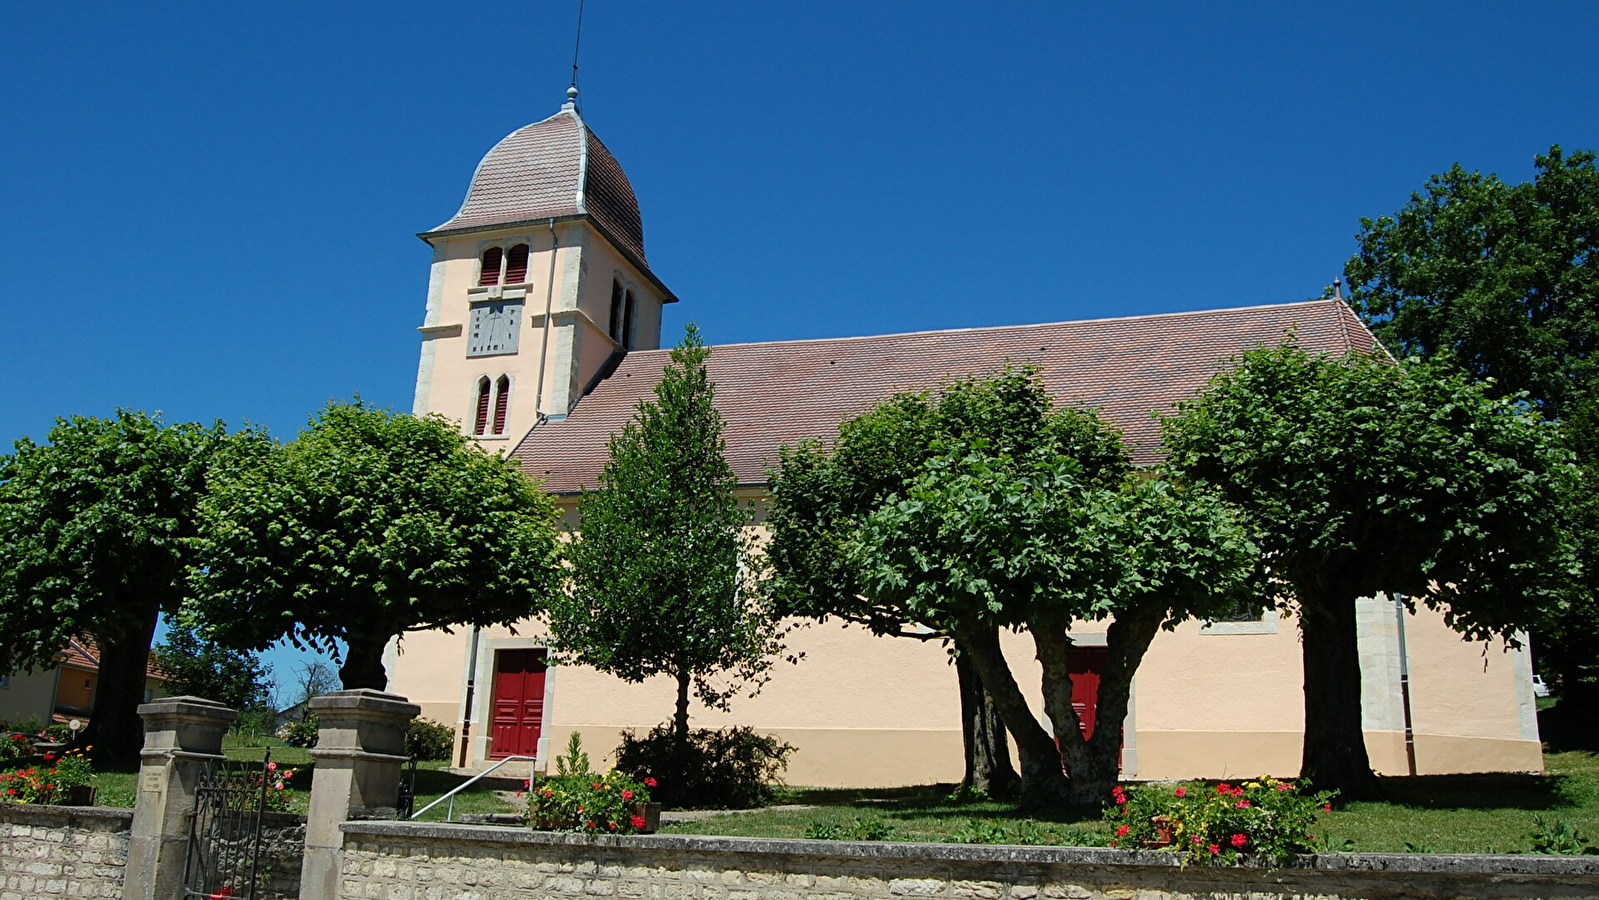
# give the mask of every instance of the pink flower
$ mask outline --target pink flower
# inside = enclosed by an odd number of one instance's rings
[[[655,778],[651,777],[646,777],[644,780],[644,784],[648,787],[656,787],[658,783]]]
[[[1236,804],[1236,808],[1243,809],[1250,808],[1251,804],[1248,800],[1239,800]]]
[[[634,795],[632,791],[627,789],[622,789],[621,795],[624,800],[631,800]]]
[[[1232,846],[1236,848],[1242,848],[1247,843],[1248,839],[1245,834],[1240,833],[1232,836],[1231,841]]]
[[[1191,843],[1197,845],[1202,843],[1203,841],[1202,837],[1196,835],[1191,838]]]
[[[1118,827],[1115,832],[1118,837],[1125,837],[1129,832],[1131,828],[1127,825],[1123,824]]]
[[[1291,785],[1284,783],[1279,783],[1275,789],[1280,792],[1284,791],[1288,791],[1292,789]]]
[[[1219,854],[1220,850],[1220,846],[1216,844],[1210,844],[1208,848],[1211,854]]]
[[[278,768],[278,764],[275,762],[269,762],[265,768],[269,771],[276,771]]]
[[[1231,786],[1227,783],[1223,782],[1217,786],[1216,791],[1219,794],[1229,794],[1231,790]]]
[[[1177,798],[1182,798],[1186,796],[1186,789],[1183,787],[1176,788],[1174,793]]]

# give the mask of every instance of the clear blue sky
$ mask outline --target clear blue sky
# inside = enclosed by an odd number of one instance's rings
[[[642,205],[650,264],[684,301],[668,309],[666,340],[693,319],[712,343],[1033,322],[1287,301],[1318,295],[1353,252],[1359,217],[1396,211],[1427,176],[1456,163],[1524,181],[1547,146],[1599,148],[1599,3],[1121,4],[895,2],[647,3],[588,0],[581,61],[582,112],[627,169]],[[177,420],[257,421],[287,439],[328,399],[353,395],[410,408],[430,251],[415,236],[456,210],[478,158],[505,133],[556,111],[568,81],[577,0],[507,4],[12,4],[0,33],[0,348],[0,441],[43,436],[56,416],[135,406]]]

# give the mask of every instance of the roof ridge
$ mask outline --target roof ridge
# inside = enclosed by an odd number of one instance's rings
[[[845,342],[898,338],[926,335],[991,332],[1063,325],[1076,325],[1139,321],[1302,306],[1307,307],[1334,301],[1317,299],[1252,305],[1124,316],[1101,317],[1003,325],[979,326],[884,333],[880,334],[813,338],[799,338],[736,342],[708,345],[709,349],[810,343]],[[629,355],[671,352],[669,348],[659,348],[655,350],[633,351]]]

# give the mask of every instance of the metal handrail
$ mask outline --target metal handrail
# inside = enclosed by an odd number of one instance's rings
[[[451,821],[453,816],[453,803],[456,795],[478,781],[486,777],[505,764],[514,761],[529,761],[529,781],[533,779],[536,757],[528,756],[509,756],[497,762],[491,767],[467,780],[426,806],[410,815],[409,820],[415,820],[434,807],[448,800],[446,816],[446,822]]]

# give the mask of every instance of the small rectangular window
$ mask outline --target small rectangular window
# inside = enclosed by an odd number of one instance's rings
[[[514,353],[518,351],[519,329],[523,304],[522,300],[509,300],[474,304],[471,309],[471,317],[469,322],[467,356],[471,357]]]
[[[0,689],[9,688],[9,675],[0,675]]]

